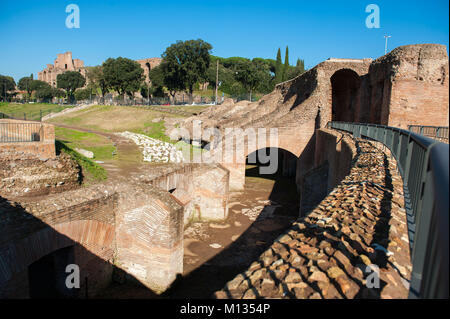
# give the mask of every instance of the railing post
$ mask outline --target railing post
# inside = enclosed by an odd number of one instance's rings
[[[408,145],[407,154],[404,171],[404,183],[407,187],[408,183],[409,176],[409,172],[411,165],[412,155],[414,146],[414,142],[410,140],[412,139],[409,137]]]

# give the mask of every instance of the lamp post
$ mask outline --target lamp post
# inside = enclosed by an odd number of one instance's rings
[[[216,73],[216,80],[215,97],[215,105],[217,105],[218,99],[218,73],[219,61],[217,58]]]
[[[385,56],[387,52],[387,48],[388,38],[392,37],[388,35],[383,36],[385,37]]]

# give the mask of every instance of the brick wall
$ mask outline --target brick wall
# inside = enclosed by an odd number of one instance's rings
[[[393,82],[389,111],[389,126],[399,127],[407,129],[408,125],[414,125],[449,126],[449,92],[448,81],[446,85],[423,82],[423,81],[411,79],[412,80],[404,80]]]
[[[84,278],[88,278],[88,290],[92,295],[110,283],[112,271],[112,262],[115,245],[115,229],[114,208],[117,196],[113,194],[106,195],[102,192],[92,190],[89,198],[81,197],[82,191],[78,190],[66,195],[75,200],[68,205],[65,199],[55,195],[33,203],[12,203],[2,199],[0,206],[3,218],[0,224],[0,258],[2,262],[0,269],[0,295],[4,298],[29,298],[29,266],[43,257],[67,247],[74,247],[73,262],[80,267],[81,289],[77,290],[75,294],[81,294],[86,290]],[[63,272],[60,276],[66,276]]]
[[[312,169],[301,176],[300,195],[301,193],[300,210],[301,217],[317,204],[341,182],[348,174],[352,166],[352,162],[356,155],[356,148],[351,138],[347,135],[334,130],[324,129],[318,129],[316,133],[314,155],[314,165]]]
[[[30,154],[36,156],[37,158],[48,159],[56,157],[55,144],[55,135],[54,126],[50,124],[44,123],[17,120],[7,119],[1,119],[0,123],[9,123],[13,124],[16,123],[20,125],[19,123],[40,124],[42,128],[39,133],[40,137],[40,141],[30,142],[22,142],[6,143],[0,142],[0,150],[3,154],[4,158],[6,153],[10,160],[21,158],[25,154]],[[29,138],[27,135],[25,138]]]

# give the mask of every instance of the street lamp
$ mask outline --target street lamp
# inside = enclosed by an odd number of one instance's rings
[[[388,38],[392,37],[387,35],[386,35],[384,36],[385,38],[385,56],[387,52],[387,48]]]

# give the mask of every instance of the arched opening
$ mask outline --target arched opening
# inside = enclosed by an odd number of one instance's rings
[[[185,271],[189,273],[176,283],[164,295],[170,298],[208,298],[216,291],[221,289],[238,274],[246,270],[262,253],[268,249],[275,239],[288,229],[298,217],[298,207],[299,199],[295,182],[295,177],[297,158],[294,154],[286,150],[278,148],[263,148],[248,155],[244,164],[246,169],[245,186],[243,191],[231,191],[228,198],[229,213],[227,218],[224,222],[199,223],[207,226],[190,227],[189,234],[185,239]],[[198,237],[192,236],[193,233],[199,234]]]
[[[148,62],[145,64],[147,68],[147,72],[145,73],[147,73],[148,81],[150,81],[150,74],[151,66],[149,62]]]
[[[354,122],[359,102],[358,99],[361,81],[359,76],[355,71],[348,69],[341,69],[333,74],[331,78],[332,94],[332,121],[339,121]]]
[[[251,191],[254,187],[258,190],[253,197],[261,197],[268,200],[268,205],[276,206],[274,210],[271,214],[273,216],[278,214],[286,216],[298,216],[298,204],[299,198],[295,181],[297,161],[298,159],[294,154],[284,149],[272,147],[258,150],[248,155],[246,159],[246,170],[245,189]]]
[[[66,272],[67,265],[74,263],[74,246],[71,246],[59,249],[41,258],[28,266],[29,294],[30,298],[76,298],[79,289],[70,289],[67,287],[65,282],[68,275]]]

